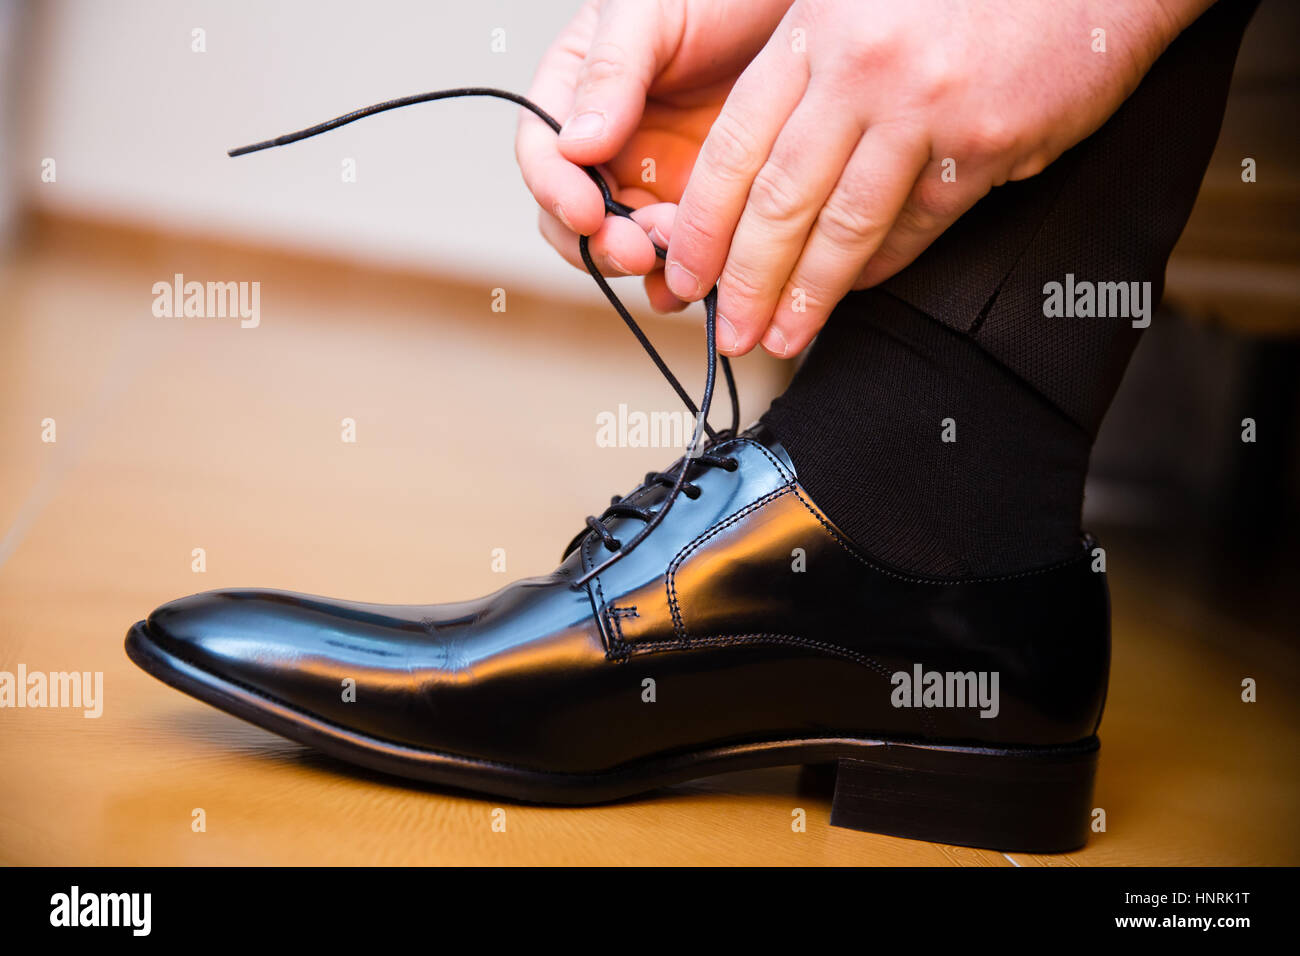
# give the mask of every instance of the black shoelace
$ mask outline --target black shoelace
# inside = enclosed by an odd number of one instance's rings
[[[590,255],[588,236],[579,236],[579,247],[583,262],[598,286],[697,422],[687,454],[665,472],[647,474],[643,487],[663,486],[670,490],[657,509],[639,507],[616,495],[600,517],[588,516],[585,528],[565,552],[571,551],[588,532],[596,534],[611,554],[573,582],[572,587],[578,589],[630,553],[661,523],[681,493],[694,500],[701,490],[689,480],[703,468],[719,467],[732,472],[737,466],[737,460],[708,454],[706,449],[739,432],[739,402],[734,376],[728,359],[716,353],[716,286],[704,297],[707,364],[704,393],[698,408],[602,275]],[[234,157],[289,144],[339,128],[366,117],[402,107],[449,98],[476,96],[505,99],[529,110],[558,134],[562,126],[552,116],[523,96],[495,88],[467,87],[411,95],[362,108],[300,131],[230,150],[227,155]],[[732,426],[719,434],[708,424],[719,357],[730,397]],[[630,217],[632,208],[615,200],[607,183],[593,166],[583,169],[599,188],[607,215]],[[640,519],[644,526],[627,542],[618,541],[604,522],[619,517]],[[665,258],[666,250],[655,245],[657,257]],[[709,444],[701,451],[701,439],[707,434]]]

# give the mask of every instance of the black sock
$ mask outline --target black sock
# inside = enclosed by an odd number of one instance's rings
[[[1003,574],[1049,563],[1078,553],[1082,494],[1091,443],[1089,435],[970,340],[884,292],[851,293],[836,310],[787,390],[762,418],[787,447],[803,485],[829,518],[866,553],[897,567],[920,574],[954,578]]]

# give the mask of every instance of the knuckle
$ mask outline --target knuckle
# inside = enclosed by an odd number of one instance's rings
[[[783,221],[797,215],[803,204],[796,182],[780,164],[770,161],[756,175],[750,191],[749,202],[753,209],[761,218],[772,221]]]
[[[1016,144],[1016,131],[1008,119],[997,111],[990,110],[982,113],[969,122],[963,141],[967,153],[977,156],[989,157],[998,156],[1012,150]]]
[[[707,164],[725,178],[736,178],[744,174],[753,164],[758,151],[752,135],[737,121],[724,113],[717,120],[706,138],[702,152]]]
[[[897,56],[898,44],[892,34],[891,24],[877,25],[875,29],[860,28],[854,36],[840,67],[846,74],[861,77],[863,71],[875,71],[892,66]]]
[[[934,49],[926,49],[916,57],[914,70],[919,74],[919,85],[927,102],[933,104],[941,101],[955,88],[959,86],[961,81],[950,57]]]
[[[936,228],[939,223],[939,217],[922,202],[908,202],[901,208],[894,227],[906,232],[917,233],[927,233]]]
[[[913,205],[936,218],[940,218],[959,208],[963,190],[959,190],[956,183],[943,181],[937,173],[926,173],[918,184],[908,205]]]
[[[874,217],[864,210],[861,205],[832,196],[819,213],[817,222],[819,228],[831,242],[842,246],[855,245],[879,230],[879,225]]]
[[[626,70],[626,56],[619,46],[606,40],[593,46],[588,52],[583,64],[581,90],[589,88],[623,76]]]
[[[674,226],[672,239],[670,243],[671,257],[680,260],[686,264],[694,263],[706,250],[716,247],[721,237],[721,232],[713,223],[713,218],[707,209],[683,209],[678,221]]]
[[[719,283],[719,293],[725,292],[728,298],[748,303],[760,298],[762,291],[762,279],[759,273],[743,263],[728,262]]]
[[[887,239],[885,244],[870,257],[860,271],[853,284],[854,289],[870,288],[891,277],[909,264],[923,251],[915,247],[915,243],[910,247],[904,239],[892,240]]]
[[[1012,168],[1008,178],[1012,180],[1026,179],[1037,175],[1044,171],[1051,162],[1050,158],[1044,153],[1039,150],[1027,156],[1015,164]]]
[[[953,185],[939,183],[936,177],[923,177],[922,181],[918,183],[900,212],[899,221],[915,221],[903,219],[905,215],[915,217],[925,216],[936,219],[941,215],[946,203],[943,187]]]

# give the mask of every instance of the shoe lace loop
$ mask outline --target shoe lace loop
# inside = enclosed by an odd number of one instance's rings
[[[705,296],[706,384],[698,407],[605,279],[591,257],[588,236],[579,237],[579,249],[587,271],[697,422],[687,453],[665,472],[647,474],[644,487],[663,486],[670,490],[657,509],[642,508],[616,496],[600,517],[588,516],[585,528],[565,552],[569,553],[588,532],[596,534],[610,555],[573,581],[571,587],[579,589],[633,551],[661,523],[680,494],[697,499],[701,490],[689,480],[692,474],[698,476],[700,468],[719,467],[732,472],[737,466],[736,460],[708,454],[708,449],[739,432],[739,399],[729,359],[716,353],[716,286]],[[376,114],[416,104],[459,97],[489,97],[510,101],[532,112],[558,134],[562,126],[542,108],[520,94],[489,87],[465,87],[411,95],[361,108],[307,128],[227,151],[229,156],[235,157],[304,140]],[[719,357],[730,398],[732,425],[724,432],[717,432],[708,424]],[[606,215],[629,217],[634,209],[615,200],[607,183],[594,167],[582,167],[602,193]],[[612,518],[635,518],[645,523],[627,543],[616,538],[604,522]],[[655,244],[656,256],[664,258],[667,251]]]
[[[633,518],[649,524],[656,512],[652,509],[628,503],[635,493],[626,497],[614,496],[609,507],[598,517],[589,515],[586,519],[586,527],[597,535],[607,550],[614,553],[624,550],[620,541],[614,537],[604,521],[613,518]],[[720,468],[725,471],[736,471],[739,462],[733,457],[721,457],[705,453],[677,463],[667,472],[651,472],[646,475],[642,487],[647,489],[659,486],[673,488],[677,483],[676,469],[681,468],[689,469],[705,467]],[[681,483],[680,492],[693,501],[702,493],[698,485],[693,484],[689,478]],[[581,531],[578,537],[570,546],[571,550],[586,533]]]

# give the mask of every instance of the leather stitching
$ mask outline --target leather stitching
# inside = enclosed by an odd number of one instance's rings
[[[772,633],[725,635],[690,639],[686,649],[707,646],[730,646],[746,644],[767,644],[804,647],[815,650],[826,651],[835,656],[843,657],[863,666],[888,680],[892,676],[890,671],[874,659],[832,643],[813,640],[795,635]],[[619,643],[625,653],[620,656],[630,656],[645,652],[669,649],[683,649],[678,641],[657,641],[653,642]]]
[[[622,634],[620,618],[622,616],[615,613],[617,609],[611,607],[606,610],[606,615],[609,622],[612,636],[611,643],[621,646],[626,643]],[[607,656],[610,651],[607,647]]]
[[[751,439],[745,438],[735,438],[719,444],[715,450],[733,449],[743,445],[752,447],[762,454],[788,483],[794,482],[794,477],[784,465],[766,447]],[[590,550],[594,537],[589,531],[582,546],[583,564],[584,573],[596,564]],[[598,606],[603,609],[607,607],[603,594],[600,575],[592,579],[596,586]],[[629,500],[641,491],[646,490],[646,486],[641,485],[624,499]],[[747,508],[752,508],[754,503],[750,504]]]
[[[1074,564],[1087,562],[1089,556],[1086,552],[1082,555],[1042,567],[1000,576],[966,579],[938,579],[913,576],[894,571],[876,564],[860,554],[848,543],[811,502],[800,493],[797,483],[792,483],[791,490],[802,504],[848,554],[863,565],[880,574],[905,583],[944,587],[963,586],[998,583],[1031,577],[1060,570]],[[1092,539],[1088,537],[1086,541],[1090,544]]]
[[[583,554],[584,572],[590,569],[594,562],[591,556],[591,542],[590,538],[583,544]],[[603,609],[607,606],[603,593],[599,575],[591,581],[595,584],[597,600],[597,605]]]
[[[676,589],[675,578],[677,570],[689,555],[700,548],[709,540],[749,514],[763,507],[771,501],[791,491],[793,485],[788,483],[756,500],[696,538],[678,553],[669,564],[666,575],[666,585],[668,601],[674,625],[674,631],[680,642],[686,642],[689,638],[680,610]]]

